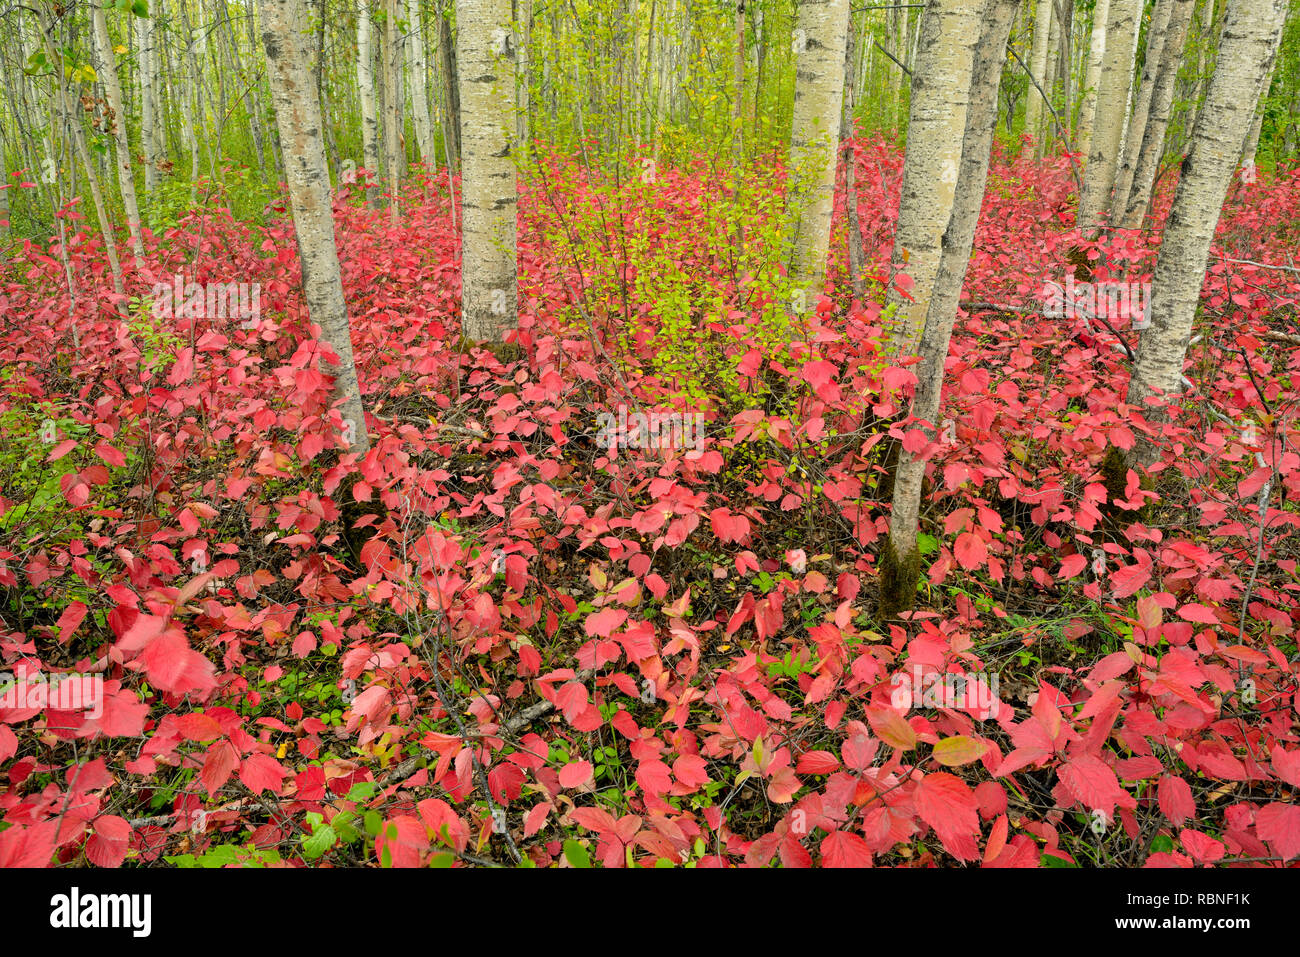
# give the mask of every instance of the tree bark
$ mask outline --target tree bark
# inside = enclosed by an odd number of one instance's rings
[[[359,0],[358,39],[358,82],[362,116],[363,163],[370,176],[370,185],[367,190],[367,205],[372,208],[378,208],[380,192],[377,182],[380,176],[379,139],[380,135],[374,71],[375,36],[373,6],[379,0]]]
[[[1117,170],[1120,146],[1123,138],[1131,81],[1135,22],[1143,0],[1111,0],[1102,75],[1098,91],[1090,154],[1085,172],[1077,219],[1078,226],[1085,234],[1094,233],[1099,228],[1104,211],[1108,208]]]
[[[460,80],[462,192],[462,321],[465,337],[474,341],[502,342],[507,331],[517,327],[517,188],[511,141],[514,131],[514,53],[512,48],[510,0],[457,0],[457,60]]]
[[[1159,70],[1163,62],[1163,52],[1168,36],[1168,31],[1175,0],[1157,0],[1148,29],[1141,81],[1125,136],[1122,158],[1117,170],[1108,222],[1120,225],[1126,212],[1154,95]]]
[[[407,58],[408,83],[414,131],[421,160],[431,169],[437,166],[436,153],[432,145],[432,123],[427,91],[427,81],[428,69],[420,1],[416,0],[407,0],[408,40],[409,54]]]
[[[1158,73],[1152,95],[1152,100],[1127,201],[1126,211],[1120,223],[1123,228],[1139,228],[1149,204],[1157,170],[1164,152],[1165,140],[1179,71],[1183,58],[1188,30],[1195,0],[1174,0]]]
[[[1101,76],[1105,46],[1110,0],[1097,0],[1094,8],[1084,92],[1080,107],[1077,144],[1078,150],[1085,158],[1089,155],[1094,121],[1097,88]]]
[[[1141,336],[1126,401],[1142,412],[1149,423],[1163,422],[1169,402],[1181,391],[1184,363],[1194,323],[1213,237],[1242,143],[1251,124],[1268,63],[1279,42],[1287,0],[1228,0],[1226,19],[1219,46],[1216,65],[1181,174],[1154,271],[1150,325]],[[1143,434],[1128,457],[1130,464],[1150,464],[1160,456],[1157,442]]]
[[[344,435],[351,437],[350,451],[364,456],[369,444],[356,369],[335,238],[329,175],[321,132],[320,103],[309,67],[302,29],[303,0],[261,0],[262,34],[301,265],[304,295],[312,323],[320,328],[322,337],[338,361],[322,361],[322,369],[333,378],[334,399],[342,414]]]
[[[943,235],[941,261],[928,306],[920,349],[921,362],[915,368],[919,378],[911,410],[912,418],[928,424],[920,427],[933,441],[951,335],[967,270],[985,190],[992,142],[998,115],[999,90],[1010,30],[1018,5],[1017,0],[986,0],[982,18],[983,26],[970,79],[969,104],[965,112],[960,164],[950,219]],[[896,611],[912,606],[920,571],[917,538],[925,462],[901,449],[894,480],[889,545],[881,568],[882,617],[892,617]]]
[[[850,6],[849,0],[799,0],[795,36],[802,48],[796,48],[796,72],[789,169],[788,194],[795,205],[795,218],[788,245],[788,273],[794,285],[793,304],[795,313],[811,307],[821,294],[829,245],[835,183],[838,132],[844,83],[845,54]]]
[[[112,125],[118,183],[124,206],[133,252],[138,264],[144,256],[139,209],[135,185],[123,103],[115,56],[108,32],[103,8],[95,4],[91,10],[95,46],[99,62],[100,73],[109,107],[113,114]]]
[[[981,30],[981,9],[967,0],[930,0],[924,12],[921,37],[913,70],[911,102],[898,223],[892,259],[892,273],[905,273],[913,282],[906,298],[896,282],[888,290],[884,345],[887,352],[896,356],[913,354],[921,336],[942,253],[942,239],[949,226],[961,161],[975,50]]]
[[[1037,87],[1041,87],[1044,93],[1051,94],[1046,79],[1053,13],[1051,0],[1037,0],[1034,25],[1033,42],[1030,61],[1030,73],[1034,81],[1027,92],[1025,132],[1035,143],[1039,138],[1045,106],[1044,100]]]

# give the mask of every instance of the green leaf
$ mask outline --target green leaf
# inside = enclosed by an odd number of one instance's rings
[[[308,859],[316,859],[330,850],[334,845],[337,839],[335,831],[328,825],[322,825],[314,831],[311,837],[303,837],[304,852]]]
[[[147,0],[135,0],[131,5],[132,12],[138,17],[147,18],[149,14]]]
[[[589,855],[585,847],[576,840],[568,839],[563,843],[563,853],[570,865],[576,868],[591,868]]]
[[[429,861],[429,867],[433,868],[442,869],[450,868],[455,858],[453,854],[449,853],[440,853],[432,856]]]

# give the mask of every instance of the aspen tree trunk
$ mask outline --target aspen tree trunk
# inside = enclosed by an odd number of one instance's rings
[[[511,140],[515,125],[512,110],[514,99],[514,60],[510,28],[512,18],[510,0],[457,0],[457,56],[462,110],[462,322],[465,338],[475,341],[502,342],[507,331],[517,327],[517,187]]]
[[[822,291],[830,234],[834,194],[838,135],[844,80],[845,55],[850,7],[850,0],[799,0],[796,31],[796,69],[789,172],[796,215],[788,246],[788,273],[794,284],[792,309],[798,313],[812,307]]]
[[[913,69],[910,112],[898,222],[892,259],[892,273],[905,273],[913,282],[906,299],[896,282],[888,291],[887,304],[897,310],[885,320],[886,351],[898,357],[913,354],[921,336],[942,252],[942,239],[949,225],[960,167],[975,48],[981,31],[981,6],[966,0],[930,0],[924,12],[921,37]]]
[[[263,114],[262,81],[259,77],[254,79],[249,90],[249,123],[258,165],[259,177],[265,177],[266,161],[263,126]],[[245,19],[250,52],[257,50],[257,39],[254,7],[250,2]],[[188,35],[188,15],[186,14],[186,30]],[[186,5],[182,4],[183,13]],[[188,61],[192,64],[192,58]]]
[[[1255,158],[1261,133],[1267,99],[1271,89],[1273,76],[1277,62],[1277,49],[1275,49],[1267,64],[1259,102],[1256,109],[1253,122],[1243,147],[1241,165],[1243,180],[1253,180],[1255,175]],[[1283,22],[1283,34],[1285,35],[1286,25],[1294,8],[1289,8]]]
[[[158,93],[158,79],[155,55],[155,18],[151,11],[151,16],[134,18],[138,51],[138,69],[141,94],[141,149],[144,159],[146,197],[152,197],[160,183],[158,159],[155,99]]]
[[[113,113],[113,135],[118,183],[124,206],[133,252],[138,264],[144,259],[139,210],[133,174],[130,149],[115,56],[108,32],[103,7],[92,5],[91,12],[95,46],[99,61],[100,73],[109,107]]]
[[[379,136],[379,124],[374,71],[375,56],[373,4],[379,0],[359,0],[358,37],[358,81],[362,118],[363,163],[370,176],[370,184],[367,190],[367,205],[371,208],[378,208],[380,192],[377,182],[380,177]]]
[[[1122,158],[1117,170],[1108,221],[1112,224],[1121,224],[1126,213],[1152,103],[1174,4],[1174,0],[1157,0],[1148,29],[1141,82],[1124,140]]]
[[[1044,101],[1040,99],[1042,106],[1038,117],[1039,121],[1037,129],[1026,131],[1031,133],[1035,144],[1036,155],[1042,158],[1048,151],[1048,146],[1054,138],[1055,126],[1053,115],[1053,105],[1056,101],[1055,97],[1059,63],[1060,21],[1053,6],[1045,69],[1042,84],[1048,99]]]
[[[1131,229],[1140,227],[1150,200],[1157,170],[1164,152],[1165,140],[1179,72],[1184,56],[1187,35],[1194,6],[1194,0],[1174,0],[1146,124],[1144,130],[1124,215],[1119,224],[1124,228]]]
[[[356,369],[335,238],[329,174],[321,134],[320,108],[316,86],[308,69],[307,49],[302,31],[304,0],[261,0],[263,42],[303,276],[303,290],[312,323],[320,328],[322,337],[338,362],[322,362],[322,369],[333,378],[334,397],[342,415],[345,435],[352,436],[350,451],[364,456],[369,444]]]
[[[1135,406],[1150,424],[1164,421],[1168,402],[1181,391],[1185,358],[1200,297],[1213,237],[1242,143],[1252,121],[1269,60],[1279,44],[1287,0],[1229,0],[1216,65],[1181,174],[1154,270],[1151,325],[1142,333],[1127,396],[1128,404]],[[1160,456],[1157,442],[1143,435],[1128,456],[1129,464],[1149,465]]]
[[[1030,61],[1030,74],[1045,93],[1051,95],[1046,78],[1053,13],[1051,0],[1037,0],[1034,25],[1033,42]],[[1045,109],[1043,98],[1033,82],[1027,92],[1025,134],[1037,142]]]
[[[520,0],[517,60],[517,86],[516,107],[518,116],[517,127],[517,141],[527,153],[532,138],[531,69],[532,26],[533,16],[533,0]],[[639,122],[634,114],[634,129],[639,129]],[[635,56],[632,73],[636,73]],[[653,6],[650,14],[653,22]]]
[[[401,134],[402,130],[401,98],[398,85],[401,66],[398,43],[399,0],[384,0],[385,16],[382,49],[382,65],[384,89],[384,131],[386,178],[389,191],[389,213],[391,225],[396,226],[399,219],[398,203],[405,157]]]
[[[460,86],[455,51],[447,9],[440,7],[438,17],[439,30],[438,41],[443,76],[444,106],[447,124],[443,132],[451,170],[459,170],[461,163],[461,128]]]
[[[983,26],[970,79],[969,104],[965,112],[960,163],[951,217],[942,239],[941,262],[928,307],[920,350],[921,362],[915,369],[919,377],[911,412],[913,418],[931,424],[921,428],[934,441],[947,354],[985,190],[993,136],[998,117],[999,92],[1008,39],[1019,0],[986,0],[982,20]],[[917,537],[925,462],[901,449],[894,480],[889,542],[881,562],[882,618],[889,618],[914,604],[920,565]]]
[[[111,272],[115,293],[124,294],[122,275],[111,224],[94,164],[89,152],[83,127],[79,117],[74,110],[63,70],[56,70],[54,78],[55,95],[65,117],[72,142],[86,172],[88,185],[96,211],[99,226]],[[53,38],[54,24],[41,10],[39,27],[46,55],[52,65],[62,63],[62,59],[55,47]],[[76,328],[74,324],[73,331],[76,336]]]
[[[413,123],[420,159],[432,169],[437,166],[436,154],[432,145],[432,127],[426,81],[428,73],[420,0],[407,0],[408,39],[407,39],[409,54],[407,58],[408,82]]]
[[[1123,136],[1130,88],[1135,19],[1143,0],[1111,0],[1102,73],[1098,91],[1090,154],[1084,176],[1077,220],[1080,229],[1086,233],[1093,233],[1100,225],[1103,213],[1108,207],[1118,164],[1118,154]]]

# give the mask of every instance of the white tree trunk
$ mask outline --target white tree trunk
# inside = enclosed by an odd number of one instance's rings
[[[850,0],[800,0],[795,35],[796,69],[788,189],[796,213],[789,242],[788,271],[794,285],[792,308],[796,313],[811,307],[821,294],[829,243],[835,182],[838,133],[843,93],[845,56]]]
[[[432,123],[427,91],[428,67],[420,0],[407,0],[408,38],[408,81],[413,123],[420,158],[431,170],[437,166],[436,153],[432,144]]]
[[[1182,171],[1154,270],[1151,323],[1141,336],[1127,397],[1128,403],[1142,410],[1147,422],[1162,422],[1168,401],[1181,391],[1183,367],[1205,276],[1211,245],[1242,143],[1251,124],[1268,62],[1279,42],[1287,0],[1228,0],[1225,25],[1221,36],[1216,65]],[[1147,465],[1159,456],[1158,446],[1144,436],[1132,455],[1134,461]]]
[[[362,116],[363,165],[370,174],[371,185],[367,192],[367,204],[372,208],[378,207],[379,191],[376,182],[380,176],[379,137],[379,125],[374,70],[375,55],[373,4],[378,0],[359,0],[360,6],[358,24],[358,82]]]
[[[124,206],[133,252],[138,264],[144,256],[139,209],[133,173],[126,121],[114,51],[108,34],[103,7],[92,6],[91,11],[96,52],[99,60],[100,75],[109,107],[113,113],[113,135],[118,183]]]
[[[144,159],[146,197],[152,197],[160,183],[157,119],[158,75],[155,44],[156,34],[155,14],[151,11],[151,16],[134,18],[138,51],[138,70],[141,93],[141,149]]]
[[[1139,89],[1125,136],[1122,158],[1117,170],[1111,203],[1109,223],[1120,224],[1126,212],[1155,89],[1175,0],[1157,0],[1148,29],[1144,63]]]
[[[1149,112],[1127,201],[1127,209],[1120,224],[1124,228],[1139,228],[1149,203],[1157,169],[1164,152],[1165,140],[1180,67],[1184,56],[1187,35],[1194,6],[1194,0],[1174,0]]]
[[[925,10],[912,81],[911,102],[898,223],[892,260],[893,274],[904,273],[914,282],[907,299],[892,283],[887,302],[895,311],[885,317],[886,350],[894,355],[912,355],[919,340],[941,258],[942,240],[950,220],[961,160],[975,49],[981,30],[981,9],[967,0],[930,0]]]
[[[1252,125],[1243,147],[1241,166],[1243,180],[1252,181],[1255,175],[1255,158],[1261,133],[1267,99],[1271,89],[1272,81],[1278,58],[1276,49],[1268,62],[1259,100]],[[1290,19],[1294,6],[1287,11],[1286,20]],[[1283,32],[1285,33],[1286,21],[1284,21]]]
[[[1018,0],[987,0],[982,19],[984,25],[971,75],[969,105],[966,111],[961,163],[950,222],[943,236],[941,263],[928,308],[920,349],[921,363],[915,367],[918,380],[911,417],[932,424],[924,430],[934,439],[944,376],[945,362],[983,200],[994,130],[997,122],[999,92],[1008,39]],[[926,463],[901,450],[895,473],[890,528],[889,554],[882,565],[882,596],[888,612],[911,606],[920,569],[917,542],[921,493]]]
[[[1079,113],[1077,148],[1085,159],[1089,155],[1094,121],[1097,89],[1101,76],[1105,46],[1110,0],[1096,0],[1090,37],[1084,93]]]
[[[1027,89],[1025,134],[1037,143],[1045,109],[1045,103],[1037,87],[1041,86],[1044,92],[1050,94],[1046,78],[1049,52],[1051,29],[1054,20],[1051,0],[1037,0],[1030,65],[1030,73],[1037,86],[1032,81]]]
[[[350,451],[364,456],[369,444],[356,369],[335,238],[330,181],[321,132],[320,106],[315,81],[307,66],[308,58],[303,33],[303,0],[261,0],[264,48],[301,264],[304,294],[312,323],[320,328],[322,336],[338,362],[322,361],[322,369],[334,379],[335,404],[341,409],[343,436],[351,438]]]
[[[390,223],[396,227],[399,217],[399,198],[402,174],[405,163],[405,152],[402,140],[402,124],[401,97],[399,89],[401,62],[399,50],[398,24],[400,15],[400,0],[384,0],[385,18],[382,48],[382,63],[384,98],[384,130],[386,179],[389,192],[389,205]]]
[[[1077,219],[1080,229],[1086,232],[1093,231],[1100,225],[1103,213],[1108,207],[1118,164],[1120,147],[1123,137],[1131,82],[1135,21],[1143,0],[1111,0],[1102,73],[1098,90],[1090,154],[1085,172]]]
[[[511,142],[515,129],[513,110],[515,87],[511,30],[512,16],[510,0],[457,0],[457,69],[460,87],[462,190],[462,322],[465,338],[475,341],[501,342],[506,332],[517,327],[517,189]]]

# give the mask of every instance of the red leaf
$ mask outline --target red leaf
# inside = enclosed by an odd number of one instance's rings
[[[1276,853],[1284,859],[1290,859],[1300,853],[1300,806],[1292,804],[1271,803],[1258,810],[1256,817],[1256,832],[1261,839],[1268,842]]]
[[[924,776],[915,791],[915,802],[918,815],[932,828],[949,853],[960,860],[975,861],[980,855],[974,838],[980,833],[976,798],[968,786],[959,778],[946,772],[936,772]]]
[[[804,753],[800,757],[795,768],[798,774],[812,774],[827,775],[839,770],[840,764],[838,760],[832,753],[822,750]]]
[[[988,552],[986,543],[976,534],[972,532],[965,532],[958,536],[953,549],[959,564],[966,570],[973,570],[987,562]]]
[[[872,866],[872,856],[870,848],[861,836],[842,830],[838,830],[829,834],[822,842],[820,848],[823,860],[823,866],[830,868],[866,868]]]
[[[1061,780],[1072,795],[1090,809],[1104,811],[1108,819],[1112,819],[1115,804],[1126,799],[1128,795],[1120,786],[1113,770],[1101,759],[1091,754],[1081,754],[1064,765],[1059,772]]]
[[[275,794],[279,794],[284,779],[288,774],[285,768],[271,756],[259,753],[251,755],[243,761],[239,774],[240,780],[255,794],[259,794],[264,790],[268,790]]]
[[[94,448],[95,453],[105,462],[109,465],[116,467],[124,467],[126,464],[126,459],[123,453],[113,446],[101,440]]]
[[[584,760],[568,763],[559,771],[559,781],[562,787],[569,789],[579,787],[589,782],[593,776],[593,766]]]

